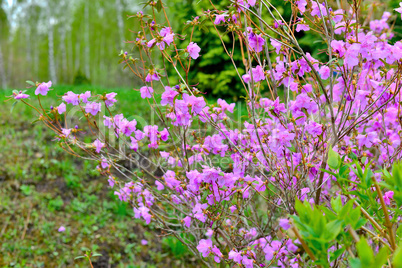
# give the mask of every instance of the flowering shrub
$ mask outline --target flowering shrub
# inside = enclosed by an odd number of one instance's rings
[[[52,83],[30,83],[35,88],[40,107],[35,107],[26,100],[30,96],[24,92],[14,92],[13,98],[30,106],[38,112],[39,120],[55,132],[59,145],[69,153],[99,161],[98,166],[121,201],[131,203],[135,218],[141,218],[145,223],[156,222],[164,233],[175,236],[209,267],[222,263],[244,267],[309,267],[314,265],[322,267],[381,267],[385,265],[399,267],[402,262],[400,217],[402,201],[402,165],[396,162],[401,156],[401,75],[402,41],[391,44],[393,20],[400,19],[385,11],[379,19],[374,19],[374,12],[367,15],[365,2],[352,0],[341,5],[310,0],[291,1],[293,16],[287,22],[270,2],[263,0],[230,0],[226,10],[215,10],[213,3],[210,10],[188,22],[189,35],[176,33],[171,27],[162,1],[151,1],[147,3],[153,10],[152,17],[139,12],[136,16],[141,28],[133,42],[140,58],[134,58],[127,53],[121,53],[121,60],[144,84],[139,90],[142,98],[150,103],[150,111],[157,116],[157,123],[140,127],[136,120],[112,111],[117,99],[116,93],[91,96],[91,92],[79,94],[67,91],[59,105],[48,109],[40,105],[40,98],[49,92]],[[233,66],[242,80],[248,117],[238,123],[232,116],[236,105],[220,99],[211,106],[196,86],[188,84],[188,71],[204,53],[192,39],[193,32],[209,23],[214,27],[222,41],[225,52],[232,59],[234,54],[242,54],[245,73],[241,73],[234,60]],[[321,62],[302,49],[295,36],[299,31],[316,31],[326,45],[326,62]],[[157,51],[162,55],[162,67],[155,64],[151,55]],[[155,22],[157,11],[164,13],[166,22]],[[176,77],[166,77],[168,67],[175,70]],[[71,121],[80,117],[79,126],[72,127]],[[222,40],[224,33],[231,37],[229,43]],[[160,98],[156,92],[161,87],[163,91]]]

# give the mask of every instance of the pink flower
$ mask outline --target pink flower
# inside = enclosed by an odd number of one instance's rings
[[[399,3],[400,7],[395,9],[393,9],[399,13],[401,13],[401,20],[402,18],[402,3]]]
[[[84,103],[87,103],[88,102],[88,98],[92,97],[91,96],[91,92],[90,91],[86,91],[86,92],[79,95],[78,98],[82,100],[81,101]]]
[[[386,205],[390,205],[390,202],[392,198],[393,200],[394,192],[392,191],[387,191],[384,195],[383,197],[384,201],[384,202]]]
[[[247,1],[250,6],[254,6],[256,4],[256,0],[247,0]]]
[[[254,68],[252,68],[253,80],[256,83],[260,81],[265,79],[265,75],[264,71],[260,65],[258,65]],[[247,74],[242,76],[243,80],[247,83],[251,82],[251,78],[250,74]]]
[[[183,219],[183,221],[184,223],[187,228],[189,228],[191,225],[191,217],[187,216]]]
[[[17,93],[13,93],[13,95],[14,99],[18,100],[19,99],[24,99],[29,98],[29,95],[27,94],[22,93],[22,91],[19,91],[18,95]]]
[[[254,264],[253,259],[249,259],[247,256],[243,256],[242,263],[243,264],[245,268],[252,268],[254,267],[253,262]]]
[[[374,131],[372,132],[370,132],[365,135],[359,134],[356,138],[360,147],[367,146],[365,147],[370,148],[374,145],[380,142],[380,141],[376,132]]]
[[[359,63],[359,57],[358,59],[360,48],[361,50],[361,45],[357,43],[353,43],[346,51],[345,56],[345,62],[348,67],[351,68],[355,66]]]
[[[233,250],[232,249],[229,253],[228,258],[239,264],[241,263],[242,259],[242,254],[240,252]]]
[[[113,102],[114,104],[117,100],[115,98],[117,94],[118,93],[111,92],[113,93],[109,93],[105,95],[106,98],[105,103],[107,107],[109,107],[113,105]]]
[[[201,50],[199,46],[195,43],[193,42],[189,42],[191,43],[187,46],[187,50],[191,58],[196,59],[200,56],[199,53]]]
[[[308,31],[310,30],[309,25],[305,24],[299,24],[301,23],[297,24],[296,28],[296,32],[304,31]]]
[[[301,14],[302,14],[306,11],[307,1],[305,0],[300,0],[296,1],[297,6]]]
[[[138,142],[134,137],[130,137],[131,141],[130,148],[131,150],[138,151],[139,145],[138,147]]]
[[[325,66],[323,66],[318,70],[320,71],[318,71],[321,76],[322,79],[325,80],[329,78],[330,76],[330,69],[329,67],[324,65]]]
[[[163,177],[165,180],[167,186],[172,189],[178,187],[180,185],[180,181],[176,180],[175,177],[175,173],[173,171],[169,170],[168,170]]]
[[[172,105],[173,107],[173,101],[174,99],[179,93],[172,88],[168,86],[165,87],[165,92],[162,94],[161,99],[161,105],[164,106],[168,104]]]
[[[146,207],[142,205],[138,209],[134,207],[133,209],[134,211],[134,217],[138,219],[138,218],[142,217],[146,222],[146,224],[149,224],[151,220],[151,214],[149,214],[149,212],[150,210]]]
[[[223,14],[219,15],[216,15],[216,17],[214,23],[215,25],[219,25],[220,23],[225,21],[225,17],[229,15]]]
[[[109,167],[109,165],[106,159],[104,157],[101,161],[101,165],[102,169],[105,169]]]
[[[40,94],[44,96],[47,95],[48,92],[50,87],[52,86],[52,82],[50,81],[47,83],[44,82],[40,84],[39,85],[35,91],[35,95],[39,95]]]
[[[334,52],[339,54],[340,58],[341,57],[344,55],[345,51],[345,43],[342,41],[334,40],[331,42],[331,46]]]
[[[72,129],[66,129],[62,128],[62,134],[66,137],[68,137],[70,134]]]
[[[148,243],[148,241],[144,239],[142,239],[141,242],[142,245],[147,245]]]
[[[98,140],[100,139],[96,139],[93,143],[93,146],[95,146],[97,154],[98,153],[102,150],[101,149],[106,145],[100,141]]]
[[[197,250],[201,253],[203,257],[208,257],[212,250],[212,241],[209,239],[201,239],[197,247]]]
[[[258,53],[262,51],[265,43],[265,39],[261,36],[263,34],[258,35],[254,34],[251,30],[249,34],[248,33],[248,38],[250,49],[251,50],[253,50]]]
[[[160,191],[164,190],[164,185],[158,181],[155,181],[155,185],[157,186],[157,190]]]
[[[58,113],[61,114],[65,112],[66,112],[66,105],[63,103],[61,103],[57,108]]]
[[[208,237],[211,237],[213,234],[214,233],[212,229],[208,229],[205,235]]]
[[[148,73],[145,80],[147,82],[155,81],[159,81],[159,77],[157,73],[153,73],[153,74]]]
[[[60,226],[58,229],[58,232],[63,232],[67,229],[63,226]]]
[[[279,222],[279,226],[285,230],[287,230],[292,226],[289,224],[289,220],[287,219],[280,219]]]
[[[323,3],[318,5],[315,1],[312,1],[312,10],[311,14],[312,16],[316,16],[321,17],[321,13],[323,16],[327,16],[327,10],[324,4]]]
[[[73,105],[78,105],[79,103],[79,95],[74,93],[71,91],[67,92],[62,98],[64,102],[69,103]]]
[[[214,259],[216,263],[220,263],[221,259],[223,256],[223,255],[219,249],[219,248],[214,245],[212,249],[212,253],[214,254]]]
[[[110,187],[113,188],[115,184],[115,181],[113,177],[109,176],[108,182]]]
[[[94,116],[99,112],[101,111],[101,103],[92,102],[88,102],[85,107],[85,112],[88,113],[92,114]]]
[[[144,99],[147,98],[152,98],[153,88],[151,87],[144,86],[140,88],[141,97]]]

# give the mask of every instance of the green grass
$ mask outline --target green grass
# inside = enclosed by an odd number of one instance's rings
[[[10,111],[13,101],[8,101],[0,106],[0,237],[0,267],[90,267],[85,259],[73,260],[89,249],[103,255],[93,258],[94,267],[106,267],[110,264],[114,267],[196,267],[198,263],[179,242],[172,238],[162,239],[158,237],[159,231],[152,225],[146,226],[140,221],[133,219],[133,211],[128,205],[117,200],[113,194],[113,190],[108,187],[106,178],[99,175],[95,168],[95,163],[72,157],[53,143],[53,134],[40,123],[31,124],[35,119],[33,111],[21,103],[17,104],[11,114]],[[146,118],[150,116],[147,102],[141,99],[139,93],[130,89],[113,89],[109,90],[87,86],[80,87],[58,87],[42,100],[43,107],[57,106],[60,102],[60,96],[68,90],[79,92],[90,90],[99,93],[116,91],[118,95],[117,109],[127,115],[133,114]],[[12,94],[11,90],[0,91],[0,101]],[[66,231],[61,233],[57,231],[60,226],[66,226]],[[139,242],[143,239],[148,240],[148,245],[144,246]],[[28,94],[34,96],[32,88]],[[30,102],[38,103],[34,97]]]

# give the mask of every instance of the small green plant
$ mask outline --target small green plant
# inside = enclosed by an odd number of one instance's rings
[[[83,256],[79,256],[74,259],[77,260],[75,259],[87,258],[91,267],[93,268],[93,265],[91,259],[93,257],[103,256],[101,254],[95,253],[90,250],[87,250]]]

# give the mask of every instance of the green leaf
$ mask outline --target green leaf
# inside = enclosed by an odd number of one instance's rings
[[[75,257],[74,259],[78,259],[85,258],[85,256],[77,256],[79,257]]]
[[[394,266],[395,267],[402,267],[402,243],[400,243],[399,246],[394,253],[392,263]]]
[[[156,8],[158,12],[159,13],[162,9],[162,2],[163,1],[159,0],[158,1],[156,5]]]
[[[371,267],[376,268],[381,268],[386,262],[388,258],[388,249],[385,247],[384,247],[380,249],[380,250],[377,254],[375,258],[375,260]],[[397,267],[401,267],[399,266],[394,266]]]
[[[340,158],[339,154],[334,151],[333,150],[331,146],[329,149],[328,156],[328,160],[327,162],[328,166],[332,168],[333,169],[337,169],[339,165],[339,158]]]
[[[345,250],[345,248],[341,248],[335,251],[331,254],[330,261],[332,262],[338,258]]]
[[[341,230],[343,221],[339,220],[335,220],[326,224],[325,229],[326,230],[325,237],[329,243],[330,242],[331,242],[337,237]]]
[[[10,112],[11,114],[15,106],[18,102],[19,101],[15,101],[12,105],[10,109]]]
[[[296,151],[296,149],[293,144],[291,144],[292,146],[291,147],[287,147],[290,151],[295,153]]]
[[[372,248],[369,245],[364,237],[362,237],[360,241],[356,244],[356,246],[361,264],[364,267],[370,267],[374,260],[374,256]]]
[[[32,86],[36,86],[36,84],[32,81],[28,81],[30,80],[26,81],[26,83]]]
[[[331,199],[331,206],[333,210],[337,213],[339,213],[342,208],[343,207],[342,202],[340,195],[335,199]]]
[[[392,168],[392,174],[396,184],[399,188],[400,189],[402,189],[402,162],[395,162]]]

